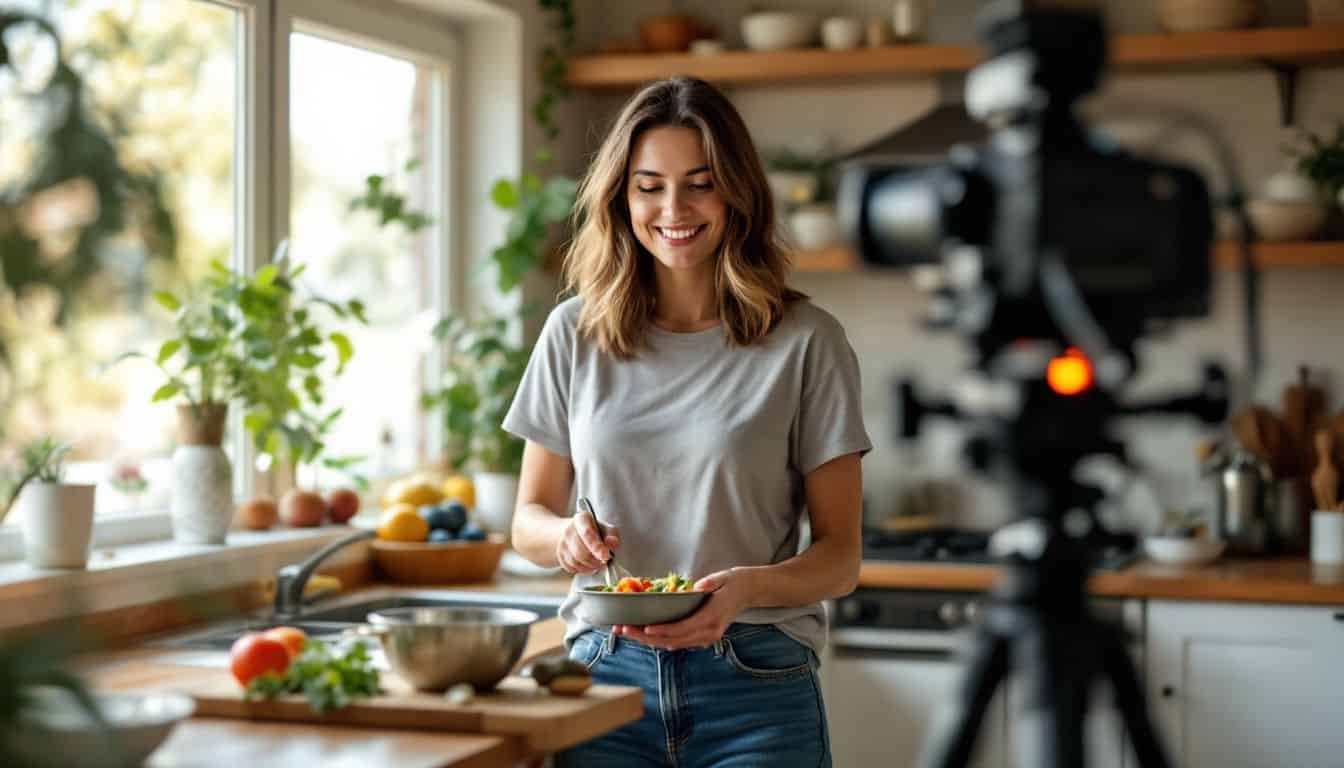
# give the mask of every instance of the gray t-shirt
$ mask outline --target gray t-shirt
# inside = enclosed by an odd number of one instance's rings
[[[572,297],[555,308],[547,319],[503,428],[572,459],[577,491],[591,500],[601,520],[620,527],[619,561],[637,575],[655,577],[674,571],[693,580],[725,568],[774,564],[796,555],[805,503],[803,476],[834,458],[872,448],[862,421],[859,364],[840,324],[832,315],[806,301],[795,303],[765,341],[745,348],[729,346],[722,326],[701,332],[675,333],[650,325],[647,346],[625,362],[606,354],[575,331],[582,299]],[[756,609],[744,613],[737,621],[771,624],[819,652],[827,637],[823,609],[818,603],[800,607]],[[576,576],[559,614],[567,623],[566,644],[590,628],[576,612],[578,588],[601,582],[601,574]]]

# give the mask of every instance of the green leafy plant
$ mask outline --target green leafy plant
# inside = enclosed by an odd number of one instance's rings
[[[491,258],[497,266],[497,283],[500,292],[508,292],[520,284],[527,273],[542,263],[550,225],[566,220],[572,210],[578,185],[577,179],[560,174],[544,178],[541,172],[553,159],[552,149],[542,146],[534,158],[534,170],[524,171],[517,179],[499,179],[492,185],[490,196],[494,205],[510,214],[504,242],[492,250]],[[542,48],[540,67],[541,90],[532,107],[532,116],[548,142],[553,141],[560,135],[553,109],[570,94],[565,81],[568,72],[567,57],[575,45],[575,17],[571,0],[538,0],[539,7],[549,15],[550,26],[556,32],[556,41]]]
[[[343,653],[338,653],[320,640],[307,639],[299,656],[291,662],[284,675],[264,674],[250,681],[244,693],[246,699],[268,699],[285,694],[303,694],[314,712],[322,713],[344,708],[353,698],[374,696],[380,692],[380,677],[363,643],[354,643]]]
[[[24,446],[20,452],[18,469],[0,476],[0,501],[4,502],[0,510],[0,523],[5,519],[25,486],[32,481],[51,483],[59,483],[63,476],[65,458],[70,450],[70,446],[47,437],[36,440]]]
[[[814,199],[807,202],[825,202],[834,200],[834,184],[833,179],[836,163],[836,157],[829,147],[813,151],[804,151],[786,147],[770,147],[763,152],[763,161],[767,169],[775,171],[803,173],[815,177],[817,184],[817,191]]]
[[[320,460],[324,466],[343,470],[361,459],[357,457],[324,457],[324,438],[341,413],[341,409],[324,412],[324,381],[340,375],[355,352],[348,336],[340,331],[325,332],[317,322],[318,314],[325,311],[341,321],[367,322],[362,301],[338,302],[298,291],[297,280],[304,266],[289,266],[286,243],[282,243],[271,263],[248,275],[213,261],[209,273],[184,297],[166,291],[155,293],[156,302],[174,314],[175,335],[163,342],[153,360],[167,379],[152,395],[155,402],[180,396],[193,406],[234,402],[244,409],[243,424],[252,436],[256,449],[265,456],[286,458],[294,468]],[[326,372],[321,368],[334,358],[334,365]]]
[[[422,407],[439,410],[447,441],[445,448],[452,466],[459,470],[469,465],[483,471],[515,473],[520,472],[524,442],[502,429],[502,425],[527,365],[531,351],[511,342],[508,334],[509,322],[506,318],[492,317],[471,323],[452,315],[439,321],[434,328],[434,337],[447,345],[448,357],[440,387],[422,396]]]
[[[496,206],[511,213],[504,242],[492,251],[492,258],[498,266],[498,286],[501,292],[508,292],[521,283],[526,273],[541,263],[549,225],[565,220],[573,209],[578,181],[567,176],[557,175],[543,181],[536,173],[526,172],[518,180],[500,179],[492,186],[491,199]]]
[[[401,224],[406,231],[413,234],[433,224],[433,219],[422,212],[409,210],[404,195],[389,188],[387,184],[388,180],[384,175],[373,174],[366,177],[364,194],[352,200],[350,204],[350,211],[367,210],[379,216],[379,225],[385,227],[395,223]],[[412,159],[403,167],[406,172],[414,171],[419,164],[417,159]]]
[[[1296,158],[1298,170],[1312,179],[1333,198],[1344,188],[1344,121],[1336,126],[1335,135],[1329,139],[1303,130],[1300,143],[1296,146],[1286,148],[1287,153]]]

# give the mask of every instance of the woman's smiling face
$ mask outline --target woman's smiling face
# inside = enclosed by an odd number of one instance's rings
[[[632,228],[637,239],[660,263],[671,269],[691,269],[712,262],[723,237],[727,213],[726,203],[716,188],[698,131],[682,126],[661,126],[644,131],[632,148],[626,183],[626,193]]]

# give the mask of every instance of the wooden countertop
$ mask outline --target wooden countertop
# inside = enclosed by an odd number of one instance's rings
[[[1119,570],[1094,574],[1089,583],[1089,592],[1103,596],[1163,599],[1330,605],[1344,605],[1344,567],[1315,565],[1305,558],[1224,558],[1209,565],[1189,567],[1170,566],[1144,561]],[[859,587],[899,589],[929,589],[953,591],[986,591],[995,583],[999,571],[997,567],[866,561],[861,565]]]
[[[147,764],[153,768],[206,768],[213,766],[260,768],[324,764],[418,768],[488,768],[514,766],[531,758],[521,739],[503,736],[378,729],[194,717],[180,724]],[[100,690],[126,689],[146,664],[153,665],[157,656],[174,651],[142,647],[93,655],[82,659],[81,669]],[[520,578],[501,575],[492,582],[463,585],[445,585],[445,589],[550,595],[566,593],[570,577]],[[533,658],[557,651],[562,645],[564,626],[559,618],[540,621],[533,626],[519,666]],[[384,584],[370,584],[365,587],[389,586]]]

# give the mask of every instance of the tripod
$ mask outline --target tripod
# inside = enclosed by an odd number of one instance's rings
[[[952,710],[936,724],[933,743],[920,762],[931,768],[951,768],[968,764],[979,725],[993,695],[1011,667],[1019,670],[1025,687],[1025,741],[1019,753],[1026,758],[1023,765],[1047,768],[1078,768],[1085,765],[1083,727],[1093,681],[1103,677],[1110,682],[1120,714],[1140,765],[1144,768],[1166,768],[1169,764],[1147,717],[1143,693],[1119,628],[1105,625],[1089,615],[1085,590],[1089,547],[1064,533],[1058,525],[1042,522],[1043,549],[1036,559],[1015,558],[991,594],[968,654],[966,670]]]

